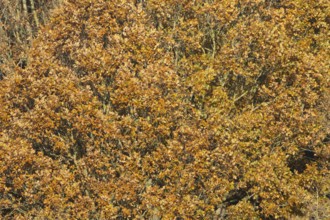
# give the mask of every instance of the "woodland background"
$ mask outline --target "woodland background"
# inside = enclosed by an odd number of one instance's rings
[[[330,63],[330,2],[324,0],[114,0],[0,0],[0,214],[2,219],[265,219],[330,219],[330,115],[329,71]]]

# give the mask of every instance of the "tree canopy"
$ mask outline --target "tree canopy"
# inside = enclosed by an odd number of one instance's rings
[[[330,54],[329,43],[330,8],[328,1],[280,0],[215,0],[150,0],[146,1],[120,0],[66,0],[52,13],[50,21],[40,28],[27,53],[27,64],[22,68],[15,68],[0,81],[0,210],[2,218],[109,219],[287,219],[306,217],[326,220],[330,214],[330,145],[329,116],[330,104],[329,81]]]

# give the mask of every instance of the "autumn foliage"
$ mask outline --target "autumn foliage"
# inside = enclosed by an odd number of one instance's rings
[[[62,0],[0,0],[0,73],[0,79],[14,71],[18,68],[24,68],[28,61],[27,53],[33,39],[36,36],[39,26],[45,24],[49,19],[50,11],[59,4]]]
[[[0,212],[3,219],[247,219],[284,219],[303,218],[326,219],[330,217],[330,144],[329,115],[330,105],[329,82],[330,53],[329,46],[330,7],[327,0],[278,0],[156,0],[141,1],[125,0],[68,0],[52,13],[50,22],[41,27],[28,52],[27,66],[8,73],[0,83]]]

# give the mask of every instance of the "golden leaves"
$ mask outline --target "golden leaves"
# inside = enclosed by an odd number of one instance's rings
[[[325,103],[328,86],[326,82],[328,72],[325,34],[320,19],[324,18],[323,9],[315,5],[310,7],[299,1],[275,3],[259,1],[150,1],[146,2],[93,0],[89,1],[71,1],[58,11],[30,51],[31,62],[24,71],[18,71],[2,83],[0,98],[0,133],[1,180],[0,190],[5,196],[0,201],[17,216],[19,211],[10,206],[11,202],[31,216],[68,219],[73,217],[102,219],[121,218],[156,218],[211,219],[221,216],[231,218],[286,218],[297,213],[307,215],[308,204],[315,204],[317,194],[324,202],[329,188],[327,161],[319,155],[327,154],[326,107]],[[308,15],[302,15],[298,5],[306,7]]]

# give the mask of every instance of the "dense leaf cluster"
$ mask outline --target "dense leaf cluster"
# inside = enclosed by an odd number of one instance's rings
[[[158,0],[138,1],[68,0],[52,14],[50,22],[41,28],[28,53],[27,67],[13,72],[0,82],[0,211],[3,218],[100,219],[287,219],[302,217],[325,219],[330,215],[329,203],[330,184],[329,77],[330,58],[329,41],[330,9],[328,1],[216,0]]]

